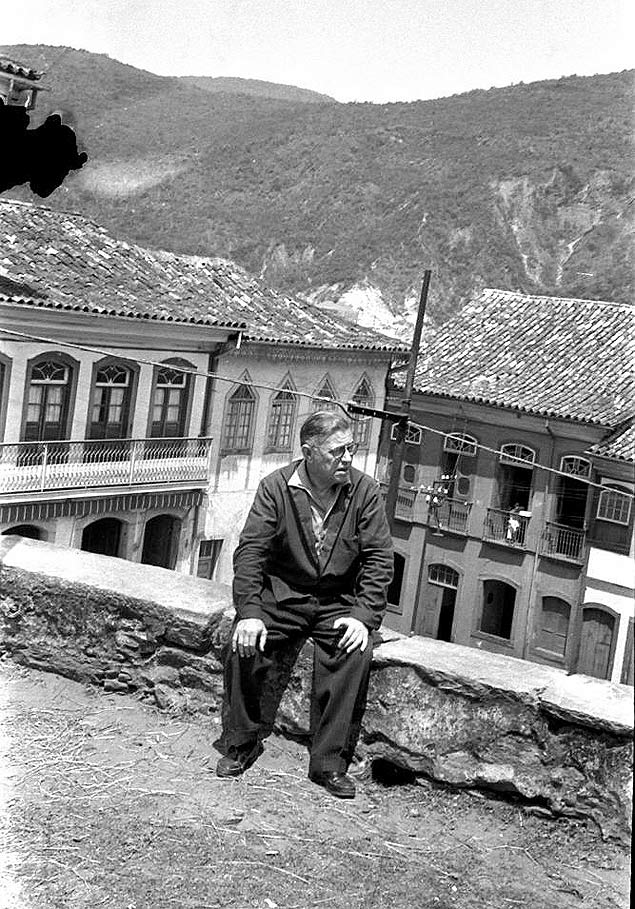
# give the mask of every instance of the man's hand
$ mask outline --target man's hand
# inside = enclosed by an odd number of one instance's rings
[[[250,657],[254,655],[258,649],[262,652],[264,649],[268,633],[264,623],[261,619],[255,618],[243,619],[238,622],[235,628],[232,638],[232,652],[238,651],[240,657]]]
[[[340,649],[350,653],[358,648],[363,652],[367,647],[369,636],[368,628],[359,620],[352,617],[342,617],[335,620],[333,627],[336,629],[342,626],[347,626],[338,645]]]

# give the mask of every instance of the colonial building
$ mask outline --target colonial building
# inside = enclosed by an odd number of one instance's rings
[[[143,249],[115,239],[88,218],[23,203],[0,200],[0,431],[0,532],[27,535],[74,547],[230,581],[232,551],[259,478],[294,455],[299,422],[313,410],[331,405],[319,398],[382,405],[387,371],[398,343],[269,290],[230,263]],[[379,430],[376,421],[356,423],[359,467],[374,472]]]
[[[632,663],[628,663],[628,635],[632,643],[633,467],[633,431],[624,431],[633,411],[633,323],[631,307],[614,303],[537,297],[487,289],[455,318],[424,338],[416,375],[412,420],[425,428],[409,430],[394,534],[398,556],[388,624],[394,628],[568,668],[603,678],[632,681]],[[390,432],[383,433],[378,474],[385,481],[390,464]],[[388,405],[398,410],[401,390],[397,381],[390,392]]]

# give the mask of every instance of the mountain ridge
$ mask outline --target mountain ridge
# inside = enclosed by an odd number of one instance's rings
[[[90,162],[46,201],[89,214],[118,236],[147,246],[232,259],[275,287],[366,319],[392,320],[400,331],[412,323],[423,268],[432,267],[429,318],[440,322],[485,286],[530,293],[609,300],[632,300],[633,284],[633,72],[561,79],[473,92],[430,101],[371,104],[318,103],[206,90],[175,77],[157,76],[90,52],[25,46],[3,49],[41,70],[53,63],[45,81],[52,87],[37,116],[61,108],[72,119]]]

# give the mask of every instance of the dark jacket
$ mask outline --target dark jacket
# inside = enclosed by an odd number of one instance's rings
[[[234,554],[234,603],[239,618],[262,618],[261,604],[272,606],[315,596],[340,600],[350,606],[350,615],[360,620],[371,629],[379,628],[386,606],[386,593],[393,576],[393,557],[392,540],[379,487],[372,478],[356,469],[351,468],[351,483],[341,489],[326,526],[326,534],[319,559],[316,552],[308,495],[304,490],[287,485],[299,462],[295,462],[271,473],[261,481]]]

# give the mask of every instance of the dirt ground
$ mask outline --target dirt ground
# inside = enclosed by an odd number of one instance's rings
[[[212,745],[219,727],[211,718],[175,719],[128,696],[109,695],[55,676],[0,663],[0,810],[4,825],[0,869],[0,906],[4,909],[261,909],[449,909],[542,907],[627,907],[629,886],[628,855],[604,841],[593,824],[534,816],[518,806],[466,792],[451,791],[428,784],[369,778],[359,781],[357,799],[349,802],[335,799],[306,779],[307,753],[302,745],[272,737],[261,760],[240,780],[221,781],[212,773],[217,757]]]

